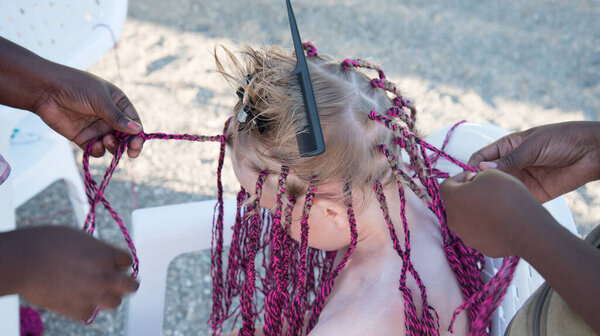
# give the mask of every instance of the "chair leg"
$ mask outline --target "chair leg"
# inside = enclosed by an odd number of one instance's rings
[[[71,144],[65,141],[66,142],[61,143],[62,148],[55,155],[60,157],[62,163],[60,169],[60,178],[63,179],[67,189],[69,198],[78,227],[82,227],[89,211],[89,207],[81,173],[72,150]]]
[[[89,206],[87,202],[87,198],[85,193],[83,184],[81,180],[78,176],[70,176],[64,178],[64,182],[66,186],[68,193],[69,198],[77,224],[77,227],[82,227],[89,211]]]
[[[16,336],[20,335],[19,312],[19,299],[18,295],[8,295],[0,298],[0,334],[7,336]]]

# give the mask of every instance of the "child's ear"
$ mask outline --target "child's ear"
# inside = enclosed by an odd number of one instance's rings
[[[326,198],[315,198],[313,203],[313,207],[317,208],[318,210],[327,221],[334,224],[337,229],[344,230],[348,229],[347,211],[346,206],[339,201],[333,200]]]

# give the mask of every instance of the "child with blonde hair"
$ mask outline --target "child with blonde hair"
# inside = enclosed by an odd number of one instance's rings
[[[223,59],[215,56],[218,69],[237,89],[239,100],[225,129],[226,144],[230,149],[235,174],[242,186],[238,199],[238,213],[226,269],[223,270],[222,217],[218,208],[213,235],[213,307],[211,325],[216,334],[220,333],[224,321],[233,316],[242,318],[241,335],[254,335],[259,324],[266,335],[430,335],[449,334],[452,326],[455,335],[480,335],[489,330],[490,317],[510,280],[511,272],[484,285],[480,273],[484,256],[466,246],[446,227],[444,207],[439,194],[436,178],[444,175],[433,167],[432,151],[467,169],[471,169],[424,142],[415,128],[416,110],[412,102],[405,100],[379,67],[362,60],[331,61],[329,57],[317,55],[315,47],[305,42],[309,70],[326,147],[324,154],[308,157],[300,156],[296,136],[305,129],[304,102],[301,87],[292,71],[297,61],[292,52],[275,47],[261,49],[245,48],[242,61],[226,49],[230,70],[226,70]],[[377,73],[377,78],[370,79],[360,68]],[[469,314],[452,314],[459,305]],[[219,176],[225,149],[222,145]],[[264,305],[258,299],[258,293],[264,294]],[[401,161],[404,152],[409,162]]]

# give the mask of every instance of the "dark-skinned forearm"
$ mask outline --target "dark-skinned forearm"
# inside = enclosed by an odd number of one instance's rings
[[[0,296],[12,294],[17,294],[21,285],[25,279],[23,279],[22,269],[26,266],[21,261],[21,248],[18,242],[18,231],[10,231],[6,232],[0,233]]]
[[[541,216],[530,217],[528,225],[523,225],[523,233],[516,237],[517,250],[520,256],[527,261],[545,278],[548,283],[588,324],[594,331],[600,335],[600,320],[597,315],[600,308],[600,250],[575,236],[555,221],[547,212]]]
[[[36,107],[53,88],[54,84],[53,78],[61,66],[40,57],[26,49],[0,37],[0,104],[31,111],[35,111]]]

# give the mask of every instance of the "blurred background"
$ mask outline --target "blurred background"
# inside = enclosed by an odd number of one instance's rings
[[[315,44],[321,54],[329,54],[336,59],[365,58],[381,65],[390,79],[399,84],[404,96],[414,100],[419,111],[418,126],[424,132],[462,120],[493,123],[512,131],[523,130],[537,125],[570,120],[600,120],[600,1],[525,1],[519,0],[491,1],[467,0],[450,2],[443,0],[421,1],[298,0],[293,3],[302,39]],[[278,44],[290,49],[292,44],[284,1],[200,0],[130,0],[127,20],[116,47],[91,68],[91,72],[120,86],[136,106],[147,132],[186,133],[210,135],[218,134],[237,99],[235,92],[215,71],[213,51],[221,45],[235,51],[246,45]],[[168,141],[149,141],[137,160],[122,160],[107,190],[106,197],[128,224],[132,209],[215,198],[215,174],[218,145]],[[210,306],[209,254],[194,253],[176,258],[169,270],[165,335],[202,335],[208,333],[207,320]],[[18,226],[49,224],[77,226],[67,196],[70,191],[59,181],[18,209]],[[42,312],[46,335],[123,335],[124,305],[113,312],[102,312],[92,326],[84,326],[48,312]],[[600,184],[596,181],[566,196],[580,233],[584,235],[600,222]],[[125,244],[117,226],[106,212],[100,211],[98,222],[100,238],[124,248]],[[234,196],[238,188],[227,161],[224,176],[226,196]],[[92,161],[93,177],[100,179],[107,167],[108,157]]]

